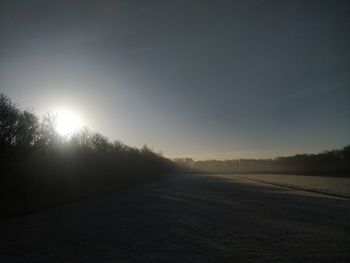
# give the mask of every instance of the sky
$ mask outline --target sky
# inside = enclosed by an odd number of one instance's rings
[[[163,1],[59,0],[0,0],[0,91],[11,97],[20,108],[32,110],[40,115],[57,108],[69,109],[79,115],[87,126],[105,135],[111,140],[119,140],[129,145],[139,147],[146,144],[168,157],[191,157],[196,159],[270,158],[301,153],[312,153],[344,147],[350,143],[350,1],[281,1],[235,0],[225,1]]]

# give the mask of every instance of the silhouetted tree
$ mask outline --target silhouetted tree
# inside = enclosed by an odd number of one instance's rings
[[[18,119],[17,132],[15,138],[15,145],[23,147],[29,147],[34,145],[39,139],[39,133],[38,133],[40,125],[38,119],[34,114],[27,111],[22,111],[24,112],[21,112]]]
[[[31,112],[18,109],[6,95],[0,94],[0,184],[1,188],[0,195],[1,206],[0,217],[47,207],[93,194],[119,189],[131,185],[143,183],[162,177],[174,171],[173,163],[152,151],[149,147],[145,146],[140,150],[117,141],[112,143],[103,135],[85,128],[70,136],[60,136],[55,129],[56,116],[48,113],[40,119]]]
[[[44,115],[39,125],[36,138],[37,138],[36,143],[39,146],[56,146],[62,139],[60,135],[58,133],[55,128],[56,120],[56,116],[52,114],[47,114],[45,115]]]
[[[185,169],[201,172],[216,173],[286,173],[312,175],[344,176],[350,176],[350,146],[347,146],[340,150],[326,151],[319,154],[298,154],[294,156],[286,157],[279,157],[274,159],[256,160],[246,160],[242,159],[238,160],[224,160],[226,161],[212,160],[191,162],[188,158],[179,158],[173,159],[177,164]]]
[[[18,131],[18,126],[19,122],[20,112],[6,95],[2,94],[0,96],[0,147],[5,148],[3,147],[7,147],[10,145],[14,142],[14,139]]]
[[[112,149],[112,145],[109,143],[107,138],[99,133],[98,134],[97,132],[93,134],[91,138],[92,149],[95,151],[100,152],[104,152],[109,151]]]

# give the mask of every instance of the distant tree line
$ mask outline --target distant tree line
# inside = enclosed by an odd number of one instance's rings
[[[61,136],[56,132],[54,115],[47,115],[41,118],[29,111],[19,109],[6,95],[0,93],[0,200],[1,204],[0,217],[4,217],[28,212],[53,206],[94,194],[122,189],[132,185],[140,184],[161,178],[174,172],[176,167],[173,162],[155,153],[146,146],[139,149],[127,146],[118,141],[112,143],[103,135],[85,128],[68,137]]]
[[[280,173],[291,174],[314,175],[335,176],[350,177],[350,145],[338,150],[327,151],[317,154],[298,154],[294,156],[286,157],[280,157],[273,159],[248,159],[226,160],[217,160],[195,161],[190,158],[178,158],[173,160],[186,171],[213,173]]]

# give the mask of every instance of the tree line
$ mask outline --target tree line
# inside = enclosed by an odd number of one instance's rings
[[[55,117],[49,114],[40,118],[30,111],[19,109],[7,95],[0,94],[0,197],[1,207],[0,218],[28,212],[53,206],[94,194],[122,189],[127,187],[152,181],[174,173],[176,169],[173,162],[152,151],[149,147],[144,146],[140,149],[128,146],[118,141],[111,142],[103,135],[85,128],[68,137],[59,135],[55,128]]]
[[[339,150],[326,151],[318,154],[299,154],[288,157],[279,157],[272,159],[247,159],[225,160],[215,160],[195,161],[190,158],[176,158],[174,160],[179,166],[188,171],[196,172],[217,173],[268,173],[314,175],[335,176],[350,177],[350,145],[349,145]]]

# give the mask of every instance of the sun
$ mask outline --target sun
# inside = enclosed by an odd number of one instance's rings
[[[55,111],[56,118],[55,123],[55,128],[58,133],[63,136],[67,136],[71,135],[75,132],[82,128],[83,124],[82,119],[77,114],[70,110],[66,109],[61,109],[63,110],[59,110]]]

